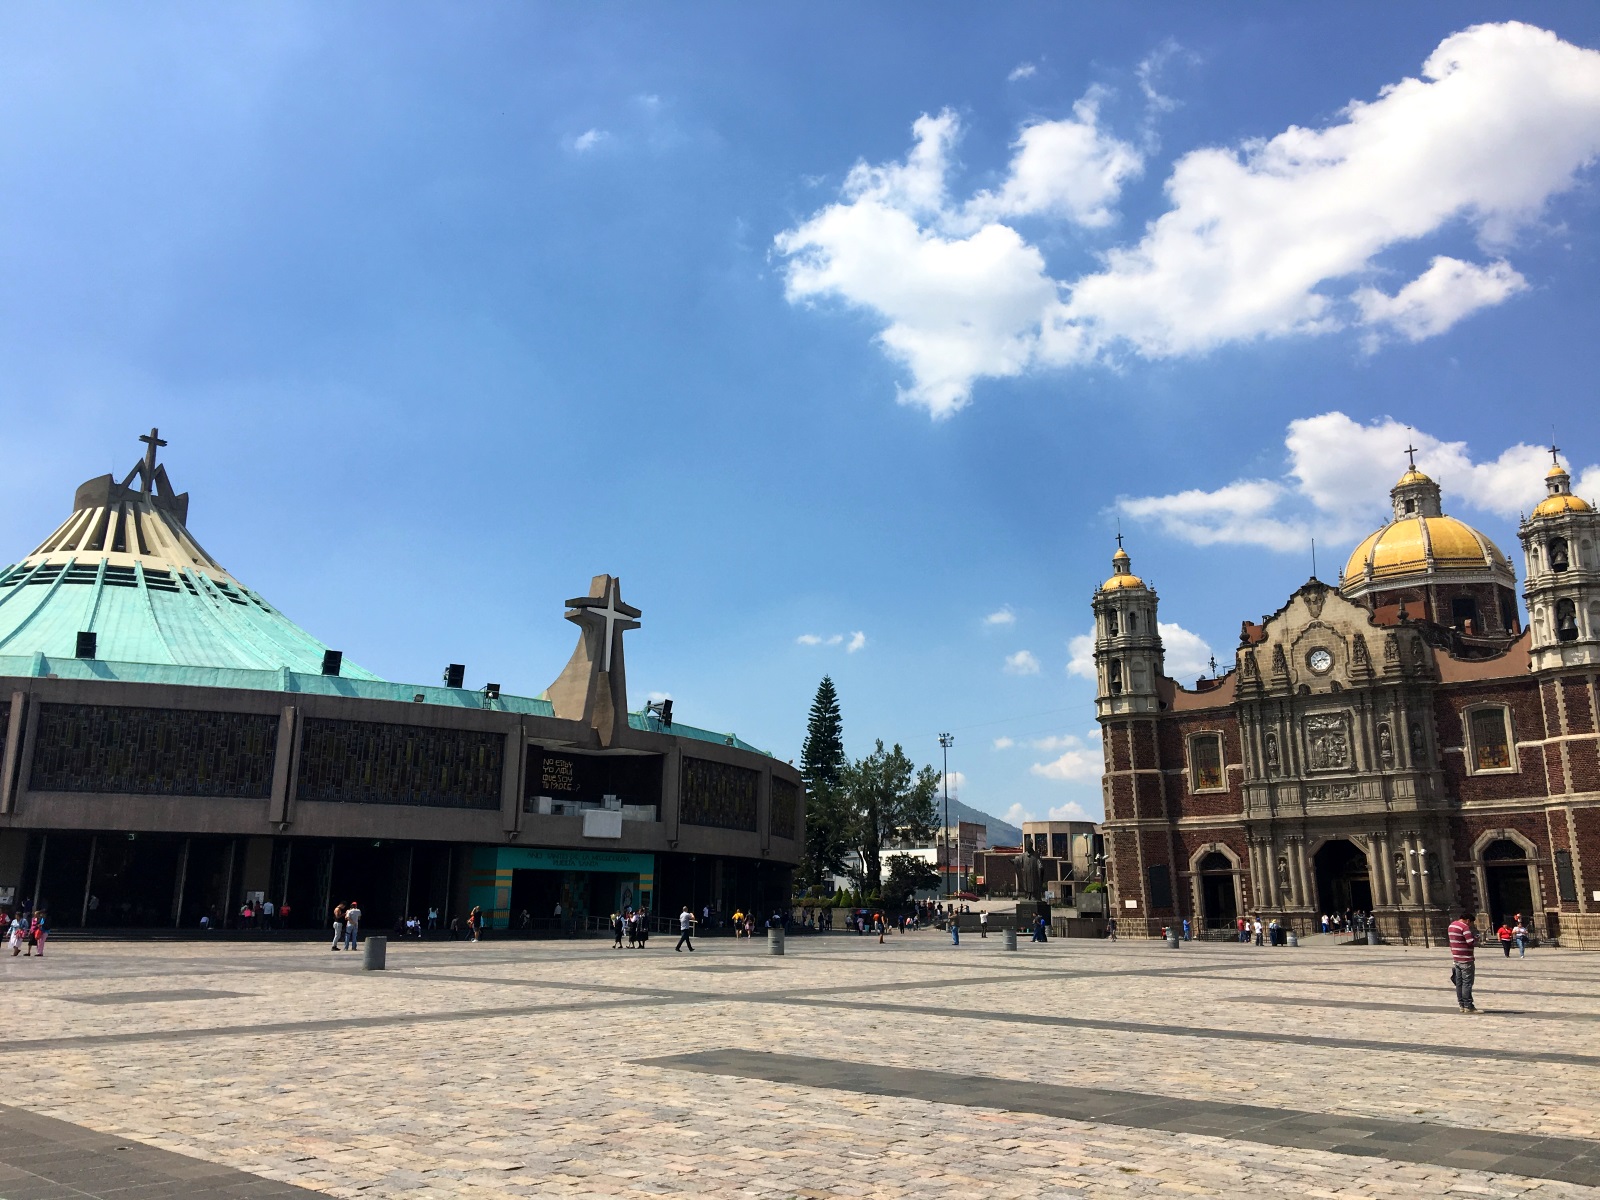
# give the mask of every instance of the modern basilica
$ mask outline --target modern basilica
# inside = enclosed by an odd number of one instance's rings
[[[626,906],[675,915],[679,906],[783,905],[804,836],[799,772],[733,736],[673,722],[670,704],[629,711],[623,635],[642,623],[614,576],[600,574],[564,613],[579,629],[572,659],[540,696],[464,686],[464,667],[447,668],[443,686],[383,681],[311,635],[213,559],[189,531],[189,495],[173,489],[153,429],[142,457],[122,479],[105,474],[78,487],[70,516],[27,556],[0,571],[0,910],[28,902],[47,908],[54,928],[232,925],[246,901],[270,901],[291,927],[326,928],[332,904],[358,899],[371,927],[435,910],[442,927],[480,907],[496,929],[519,924],[523,912],[548,929],[560,904],[564,928],[593,923]]]
[[[1103,730],[1105,827],[1112,901],[1123,932],[1156,936],[1164,925],[1186,918],[1210,929],[1232,928],[1239,915],[1275,916],[1303,929],[1325,912],[1371,911],[1386,937],[1439,936],[1453,907],[1470,905],[1489,928],[1520,911],[1539,935],[1567,946],[1600,947],[1600,513],[1571,492],[1569,475],[1553,448],[1545,497],[1521,524],[1528,625],[1521,624],[1513,565],[1484,534],[1442,511],[1440,486],[1412,464],[1391,491],[1392,520],[1353,549],[1336,587],[1312,578],[1260,623],[1244,621],[1233,670],[1187,689],[1165,675],[1155,595],[1118,548],[1110,577],[1095,591],[1097,715]]]

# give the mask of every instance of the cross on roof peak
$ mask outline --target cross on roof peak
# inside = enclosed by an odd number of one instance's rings
[[[1420,449],[1412,445],[1408,445],[1404,450],[1408,454],[1409,464],[1412,469],[1415,469],[1415,453]]]
[[[1553,441],[1549,448],[1552,457],[1553,465],[1560,467],[1559,452],[1559,448]]]

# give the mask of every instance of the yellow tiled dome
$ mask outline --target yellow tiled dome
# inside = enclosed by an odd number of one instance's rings
[[[1586,501],[1569,493],[1563,493],[1549,496],[1533,509],[1532,517],[1554,516],[1569,512],[1588,512],[1592,508]]]
[[[1131,573],[1131,559],[1127,552],[1119,546],[1112,556],[1114,574],[1101,585],[1101,590],[1110,590],[1145,587],[1144,581],[1139,577]]]
[[[1411,516],[1394,522],[1370,535],[1358,545],[1347,561],[1344,576],[1348,582],[1365,578],[1369,561],[1375,580],[1428,573],[1430,562],[1433,572],[1492,568],[1511,569],[1505,555],[1482,533],[1452,516]]]

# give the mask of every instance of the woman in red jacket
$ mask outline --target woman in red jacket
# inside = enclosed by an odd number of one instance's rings
[[[1513,932],[1509,925],[1502,922],[1497,931],[1497,936],[1503,948],[1505,956],[1509,959],[1513,943]]]

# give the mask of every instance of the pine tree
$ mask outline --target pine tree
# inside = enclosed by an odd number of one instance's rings
[[[823,676],[809,713],[807,731],[801,754],[801,773],[808,792],[836,788],[847,762],[842,739],[842,721],[837,693],[830,676]]]
[[[809,714],[807,732],[801,755],[801,772],[806,789],[805,855],[800,867],[801,881],[808,886],[829,883],[833,874],[843,868],[849,841],[849,812],[845,803],[842,781],[848,763],[843,748],[842,721],[837,693],[830,677],[823,677]]]

